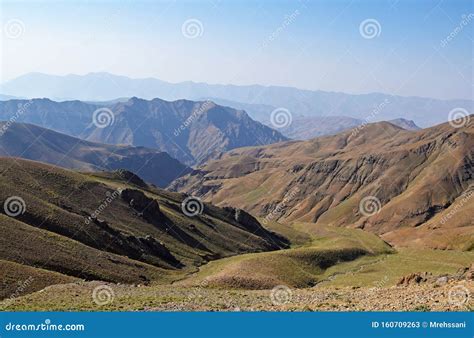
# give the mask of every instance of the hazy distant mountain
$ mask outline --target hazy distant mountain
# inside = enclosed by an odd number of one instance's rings
[[[363,120],[342,116],[332,116],[328,117],[302,117],[294,118],[291,124],[287,127],[279,129],[282,134],[292,139],[299,140],[308,140],[317,137],[328,135],[332,135],[345,130],[359,126],[363,124]],[[265,124],[272,125],[268,120]]]
[[[12,96],[10,95],[6,95],[0,94],[0,100],[2,101],[16,99],[25,99],[21,97]]]
[[[16,157],[48,163],[61,167],[86,171],[114,170],[125,169],[139,175],[148,182],[152,183],[160,187],[165,187],[173,180],[192,171],[192,170],[164,152],[140,147],[107,145],[86,141],[30,124],[0,122],[0,157]]]
[[[9,81],[0,86],[0,93],[31,98],[36,97],[44,97],[60,99],[77,99],[85,101],[103,101],[114,100],[121,97],[131,97],[135,96],[147,99],[158,97],[167,100],[188,99],[195,100],[205,97],[211,97],[249,104],[266,105],[276,107],[283,107],[291,111],[294,116],[345,116],[365,120],[371,117],[371,122],[385,120],[392,120],[400,117],[412,120],[422,127],[429,126],[447,121],[449,113],[452,109],[461,107],[472,113],[474,106],[474,100],[443,100],[415,97],[403,97],[377,93],[359,95],[331,92],[303,90],[289,87],[267,86],[254,85],[248,86],[224,85],[212,85],[203,83],[185,82],[174,84],[159,80],[154,78],[136,79],[104,73],[92,73],[85,75],[78,75],[56,76],[37,73],[30,73]]]
[[[273,106],[265,104],[256,104],[239,102],[215,97],[208,97],[206,98],[201,98],[204,100],[210,100],[220,105],[232,107],[238,109],[245,110],[251,118],[255,120],[268,125],[270,121],[271,112],[278,108]],[[294,119],[297,116],[293,116]]]
[[[51,129],[71,135],[75,136],[79,136],[88,125],[92,123],[93,112],[100,108],[100,105],[90,104],[79,101],[56,102],[49,99],[34,99],[32,100],[18,100],[0,101],[0,120],[6,121],[11,119],[16,122],[22,122],[31,123],[46,128]]]
[[[286,127],[276,129],[286,137],[297,140],[306,140],[321,136],[332,135],[345,130],[366,124],[370,121],[344,116],[300,116],[293,114],[291,124]],[[278,108],[269,105],[244,103],[217,98],[207,98],[218,104],[245,110],[251,118],[273,128],[276,128],[271,122],[271,112]],[[413,121],[400,118],[387,121],[408,130],[419,130],[420,128]]]
[[[150,101],[133,98],[125,102],[108,103],[109,112],[103,111],[105,117],[111,116],[113,123],[103,128],[99,128],[93,122],[94,113],[103,106],[79,101],[56,102],[48,99],[20,100],[12,100],[0,103],[0,121],[13,119],[18,122],[27,122],[92,141],[111,144],[123,144],[153,148],[165,151],[175,158],[186,164],[191,164],[218,157],[222,152],[239,147],[268,144],[286,140],[286,138],[278,132],[251,119],[245,112],[226,107],[219,106],[211,102],[197,102],[182,100],[172,102],[156,99]]]
[[[281,133],[289,138],[297,140],[308,140],[317,137],[336,134],[345,130],[360,126],[366,125],[368,123],[364,120],[341,116],[330,116],[326,117],[302,117],[294,118],[291,124],[287,127],[278,129]],[[389,122],[406,130],[419,130],[420,128],[413,121],[400,118],[399,119],[391,120]],[[262,123],[271,126],[271,122],[267,121]]]
[[[413,122],[415,121],[407,120],[402,118],[398,118],[398,119],[387,121],[402,128],[406,130],[410,130],[415,131],[415,130],[419,130],[422,129]]]

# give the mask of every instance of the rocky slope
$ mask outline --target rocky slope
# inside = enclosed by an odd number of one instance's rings
[[[262,147],[243,148],[226,153],[221,159],[209,163],[193,173],[175,181],[171,187],[176,190],[196,194],[215,204],[238,206],[268,221],[277,220],[288,223],[313,222],[315,230],[319,225],[358,227],[376,233],[395,245],[414,245],[438,248],[457,248],[472,251],[474,240],[474,204],[470,201],[473,196],[474,180],[474,116],[462,126],[456,129],[448,123],[418,131],[408,131],[387,122],[366,125],[332,136],[297,142],[293,141]]]

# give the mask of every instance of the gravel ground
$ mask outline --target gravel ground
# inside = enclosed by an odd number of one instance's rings
[[[471,295],[474,290],[474,282],[463,282],[461,283],[449,283],[443,286],[425,285],[419,285],[403,287],[375,288],[332,288],[290,289],[283,286],[277,287],[273,290],[245,291],[236,290],[230,291],[209,289],[173,290],[174,297],[183,292],[189,297],[185,302],[169,302],[157,307],[151,307],[144,309],[151,311],[241,311],[464,311],[474,309],[474,304]]]
[[[403,286],[363,288],[346,287],[342,288],[319,286],[308,289],[293,289],[280,285],[271,290],[227,290],[205,287],[187,287],[172,285],[134,286],[104,283],[100,282],[80,282],[51,286],[40,291],[21,297],[0,302],[0,309],[7,310],[58,311],[63,310],[108,311],[309,311],[472,311],[474,307],[472,296],[474,289],[474,281],[463,280],[446,282],[442,285],[427,283]]]

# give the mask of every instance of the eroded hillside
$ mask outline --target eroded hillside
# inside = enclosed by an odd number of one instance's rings
[[[266,146],[243,148],[228,152],[220,159],[209,163],[193,173],[177,180],[172,185],[172,189],[197,195],[214,204],[238,206],[266,220],[278,220],[284,223],[291,223],[296,221],[314,223],[314,227],[331,225],[361,228],[375,233],[396,245],[416,245],[436,248],[469,250],[473,248],[474,234],[474,211],[472,202],[474,178],[474,119],[471,115],[470,122],[456,129],[448,123],[418,131],[408,131],[387,122],[366,125],[332,136],[297,142],[293,141]]]

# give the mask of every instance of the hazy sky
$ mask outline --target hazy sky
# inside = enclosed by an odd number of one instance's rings
[[[217,0],[187,1],[8,1],[1,0],[2,40],[1,81],[5,81],[28,72],[39,72],[62,75],[72,73],[79,74],[104,71],[132,77],[155,77],[172,82],[189,81],[216,83],[282,85],[302,88],[355,93],[380,92],[441,98],[473,98],[473,51],[474,11],[472,0],[394,1],[222,1]],[[360,24],[368,19],[374,19],[365,26]],[[189,26],[183,25],[188,19],[192,19]]]

